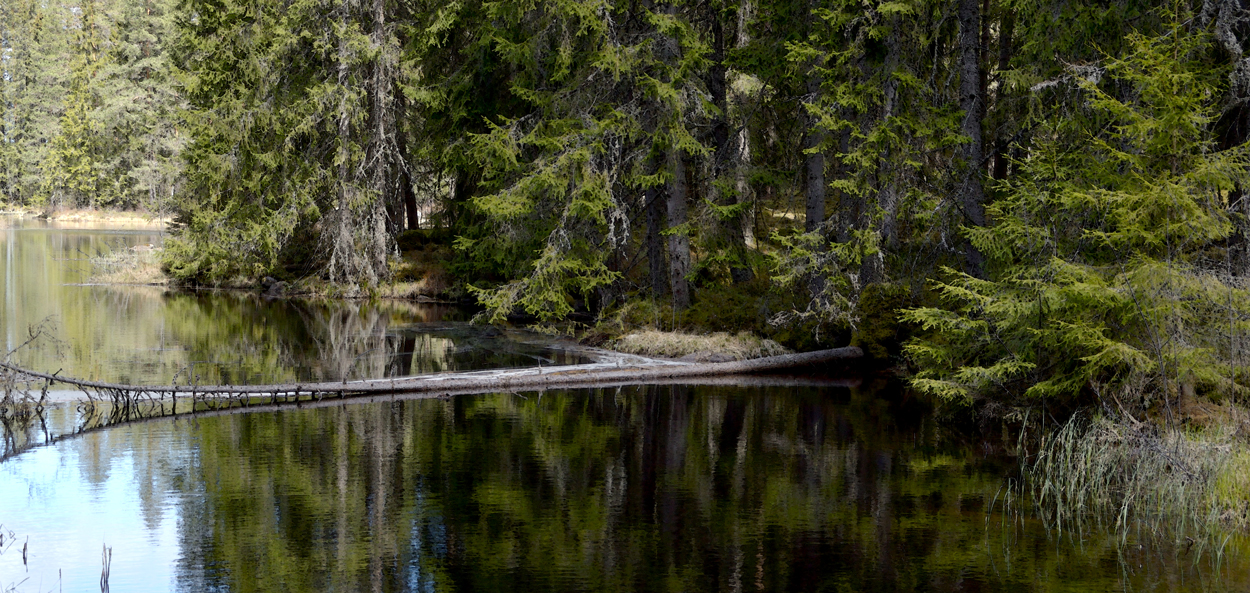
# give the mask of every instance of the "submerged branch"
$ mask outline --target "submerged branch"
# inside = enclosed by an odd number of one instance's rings
[[[469,394],[496,391],[513,391],[608,384],[636,384],[677,379],[690,379],[753,373],[809,366],[861,358],[863,352],[857,347],[847,347],[797,354],[790,354],[740,361],[712,363],[687,363],[632,357],[611,362],[564,366],[444,373],[417,376],[353,381],[262,385],[173,385],[159,386],[118,384],[84,380],[38,372],[0,361],[0,368],[36,380],[43,380],[95,391],[136,395],[151,394],[190,395],[196,397],[231,396],[269,396],[273,397],[330,395],[343,396],[407,393]]]
[[[33,371],[0,360],[0,378],[13,391],[22,383],[38,383],[41,394],[37,407],[17,415],[0,403],[4,440],[0,447],[0,462],[35,446],[45,445],[113,426],[190,415],[200,417],[234,413],[274,411],[290,407],[315,407],[407,399],[423,399],[496,392],[542,391],[548,389],[607,388],[641,384],[714,384],[850,386],[855,382],[817,377],[751,376],[747,374],[797,368],[859,358],[863,354],[857,346],[723,363],[685,363],[613,353],[592,364],[448,373],[383,379],[301,384],[200,386],[196,385],[143,386],[90,381]],[[78,405],[79,422],[72,433],[54,435],[49,432],[41,408],[50,386],[56,383],[76,387],[85,397]],[[33,429],[42,435],[42,440],[29,434]]]

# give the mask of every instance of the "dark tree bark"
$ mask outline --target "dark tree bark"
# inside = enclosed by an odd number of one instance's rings
[[[668,235],[669,275],[672,303],[675,310],[682,310],[690,306],[690,296],[687,276],[690,270],[691,261],[689,238],[683,230],[679,232],[674,232]],[[684,226],[687,221],[687,206],[688,184],[685,161],[685,155],[677,149],[670,157],[670,169],[672,176],[668,191],[667,208],[667,215],[670,230]]]
[[[712,141],[715,155],[714,172],[719,175],[726,165],[729,140],[729,130],[727,92],[727,69],[725,65],[725,27],[719,15],[711,14],[712,47],[711,64],[708,71],[708,91],[714,104],[719,112],[712,121]]]
[[[823,151],[815,150],[804,155],[805,186],[805,231],[810,232],[816,230],[825,218],[826,183],[825,176],[825,160]],[[805,151],[818,148],[824,142],[824,131],[818,127],[816,115],[808,115],[808,128],[804,138],[803,146]],[[807,80],[808,102],[814,102],[819,93],[820,81],[815,73],[810,73]]]
[[[853,230],[861,225],[863,213],[862,198],[852,193],[838,191],[837,198],[838,205],[837,218],[836,240],[841,243],[845,243],[851,240]],[[844,155],[849,150],[850,130],[843,129],[839,132],[838,143],[838,153]],[[836,179],[840,179],[849,173],[849,168],[841,162],[835,164]]]
[[[1219,139],[1219,149],[1226,149],[1242,145],[1250,140],[1250,58],[1246,54],[1247,43],[1250,39],[1250,0],[1204,0],[1198,18],[1199,27],[1212,32],[1216,43],[1235,63],[1229,74],[1229,96],[1224,110],[1215,126]],[[1228,209],[1232,213],[1236,231],[1228,238],[1232,274],[1244,277],[1250,276],[1250,190],[1237,185],[1227,198]]]
[[[879,158],[874,186],[876,190],[874,198],[876,206],[882,211],[882,217],[878,230],[882,249],[865,257],[861,263],[860,274],[861,288],[872,284],[886,281],[885,253],[896,245],[896,221],[899,207],[898,172],[894,161],[897,156],[886,150]],[[892,74],[898,65],[901,43],[898,16],[891,18],[891,33],[886,39],[887,52],[883,70],[885,74],[882,109],[878,123],[883,125],[892,118],[896,111],[899,100],[898,81]]]
[[[711,134],[714,150],[711,182],[707,192],[720,205],[730,207],[740,203],[748,197],[744,171],[749,156],[746,133],[731,134],[728,70],[725,64],[727,46],[730,35],[725,19],[715,9],[711,15],[712,53],[712,64],[709,68],[708,89],[718,113],[713,120]],[[740,264],[745,261],[746,241],[743,215],[719,220],[718,230],[725,249],[740,261],[730,265],[730,274],[734,284],[749,281],[753,276],[751,269]],[[725,181],[730,177],[734,178],[733,192],[721,192],[715,182]],[[745,44],[748,38],[740,33],[736,42],[739,47]],[[746,13],[750,11],[749,2],[744,2],[739,12]]]
[[[401,187],[403,208],[407,230],[414,230],[420,228],[420,220],[418,206],[415,193],[413,189],[410,171],[405,167],[402,172],[400,181]]]
[[[1013,53],[1012,40],[1014,32],[1015,15],[1013,10],[1008,7],[1002,7],[1004,12],[999,31],[999,51],[997,68],[1000,72],[1010,69],[1010,60]],[[1010,139],[1000,130],[994,141],[994,156],[992,170],[992,178],[996,180],[1007,179],[1009,161],[1007,154]],[[999,111],[1006,108],[1004,104],[1005,83],[999,75],[996,103]]]
[[[662,234],[664,211],[664,204],[658,189],[653,188],[647,190],[644,195],[647,223],[646,247],[649,266],[649,275],[653,297],[659,298],[667,294],[668,285],[667,266],[665,261],[662,240]]]
[[[981,6],[978,0],[960,0],[958,14],[960,28],[958,40],[958,55],[960,79],[960,108],[965,113],[960,130],[969,140],[964,146],[965,174],[960,191],[960,205],[963,211],[965,224],[975,227],[985,226],[985,195],[982,183],[983,163],[983,148],[982,123],[984,103],[981,88],[980,44],[979,40],[981,13]],[[969,243],[965,242],[965,264],[969,275],[984,277],[984,255]]]
[[[414,230],[420,228],[420,218],[416,196],[413,186],[413,181],[408,158],[407,143],[404,133],[396,133],[398,159],[401,163],[399,184],[400,198],[404,215],[405,229]],[[402,98],[399,102],[400,113],[406,113],[408,108]]]

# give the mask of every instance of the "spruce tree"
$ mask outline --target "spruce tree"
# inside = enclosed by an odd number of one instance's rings
[[[620,277],[613,265],[633,233],[629,212],[641,210],[649,189],[665,190],[671,290],[676,308],[690,303],[685,279],[690,270],[689,242],[693,227],[680,211],[688,204],[688,159],[704,157],[712,152],[692,134],[693,119],[702,117],[697,73],[704,65],[709,48],[683,15],[684,3],[665,4],[630,16],[625,7],[587,0],[576,0],[505,13],[507,26],[496,29],[494,47],[514,68],[512,91],[529,105],[527,114],[495,123],[487,133],[473,136],[474,156],[482,170],[486,192],[472,199],[472,206],[495,223],[495,237],[474,240],[463,236],[458,245],[486,257],[494,251],[523,250],[514,281],[476,291],[495,319],[519,310],[546,320],[562,319],[573,311],[576,298],[587,299]]]
[[[73,35],[69,83],[58,135],[54,137],[42,165],[43,183],[37,200],[55,210],[65,207],[95,207],[111,201],[111,196],[101,195],[103,174],[101,124],[95,112],[100,102],[98,73],[106,58],[99,6],[95,0],[83,0],[70,24]]]
[[[348,285],[372,286],[388,276],[393,240],[387,205],[399,201],[402,162],[396,135],[397,90],[405,71],[398,63],[396,29],[392,22],[393,3],[346,0],[326,6],[318,2],[221,3],[187,0],[181,8],[196,17],[181,23],[175,51],[177,72],[189,104],[186,114],[191,140],[186,149],[187,183],[179,209],[179,229],[165,252],[170,273],[182,281],[216,283],[280,272],[283,264],[303,272],[318,271],[328,279]]]
[[[45,3],[38,0],[13,0],[0,7],[3,31],[3,75],[5,79],[5,135],[7,158],[5,162],[6,196],[9,201],[26,205],[33,204],[36,196],[44,186],[43,165],[47,159],[50,145],[59,134],[69,76],[70,33],[76,28],[64,6],[58,3]]]
[[[121,0],[113,3],[108,12],[110,27],[108,59],[100,69],[100,103],[96,111],[101,128],[103,167],[109,194],[115,196],[115,205],[128,208],[137,207],[162,214],[172,207],[172,197],[181,177],[181,151],[186,136],[178,132],[178,111],[185,106],[171,73],[168,46],[174,33],[175,0]]]
[[[1221,252],[1232,229],[1226,199],[1236,186],[1244,186],[1250,153],[1245,145],[1218,151],[1211,128],[1220,104],[1220,73],[1209,61],[1210,38],[1174,22],[1159,36],[1129,34],[1125,55],[1107,58],[1095,76],[1074,78],[1090,109],[1080,118],[1055,117],[1037,133],[1040,139],[1016,166],[1020,170],[1004,187],[1001,198],[989,207],[990,228],[967,228],[967,237],[989,258],[989,280],[947,269],[950,280],[934,285],[945,306],[908,310],[906,317],[924,327],[930,337],[910,343],[907,350],[921,369],[913,383],[923,390],[953,401],[968,402],[983,398],[1021,405],[1041,397],[1069,401],[1085,396],[1109,396],[1126,403],[1169,403],[1184,393],[1237,394],[1245,389],[1243,349],[1250,312],[1250,294],[1228,272]]]

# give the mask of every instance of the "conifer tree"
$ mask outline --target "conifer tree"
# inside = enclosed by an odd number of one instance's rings
[[[372,286],[389,275],[388,260],[394,245],[386,205],[399,199],[400,158],[396,138],[396,89],[400,86],[396,31],[391,22],[392,3],[343,0],[328,7],[316,2],[205,3],[192,0],[182,6],[197,17],[180,28],[176,65],[190,106],[187,116],[192,141],[187,148],[187,184],[179,218],[182,226],[166,251],[170,272],[183,281],[215,283],[276,272],[283,263],[321,272],[328,279],[350,285]],[[303,261],[283,261],[284,250],[299,248]]]
[[[495,45],[517,70],[511,90],[531,105],[528,114],[492,125],[490,132],[473,137],[475,154],[491,192],[474,198],[473,206],[496,222],[504,246],[521,246],[534,255],[518,273],[519,278],[498,288],[478,290],[494,318],[521,310],[545,320],[561,319],[573,311],[575,297],[587,299],[619,276],[610,263],[626,244],[632,231],[628,214],[651,187],[665,189],[671,290],[676,308],[688,305],[689,242],[691,226],[681,213],[688,200],[687,160],[711,153],[690,131],[690,119],[699,116],[697,73],[709,49],[683,16],[680,3],[665,4],[632,16],[622,8],[597,1],[573,0],[548,4],[529,13],[507,13],[511,26],[497,29]],[[460,248],[482,250],[501,246],[499,240],[473,242],[462,239]]]
[[[55,210],[64,207],[95,207],[110,200],[101,195],[103,171],[101,125],[95,113],[100,103],[98,74],[105,59],[104,35],[102,31],[101,15],[95,0],[83,0],[78,7],[77,16],[70,24],[73,35],[69,85],[60,122],[59,134],[54,138],[42,166],[43,186],[37,199]]]
[[[1219,106],[1219,73],[1207,60],[1210,40],[1204,33],[1187,30],[1178,17],[1160,36],[1129,34],[1126,55],[1107,58],[1097,75],[1076,80],[1091,109],[1085,118],[1056,117],[1038,133],[1044,140],[1032,147],[990,211],[991,227],[967,229],[969,238],[990,260],[988,280],[949,270],[950,280],[936,285],[946,307],[912,309],[906,316],[929,331],[929,337],[910,344],[907,350],[922,369],[913,384],[926,391],[959,403],[988,398],[1018,404],[1045,397],[1070,401],[1081,396],[1105,395],[1150,405],[1151,394],[1163,395],[1163,404],[1186,392],[1237,394],[1245,389],[1243,351],[1250,312],[1250,295],[1228,274],[1217,254],[1232,228],[1225,198],[1245,180],[1250,154],[1245,145],[1218,151],[1211,128]]]
[[[74,30],[61,4],[41,2],[37,0],[13,0],[0,7],[0,25],[3,29],[3,75],[5,79],[5,140],[8,144],[5,176],[7,200],[20,204],[31,204],[45,183],[42,166],[47,159],[50,143],[58,136],[69,75],[69,33]]]
[[[181,150],[186,138],[178,130],[178,111],[185,106],[172,77],[167,49],[174,32],[175,5],[173,0],[126,0],[114,2],[108,13],[110,28],[107,59],[100,69],[100,104],[96,111],[101,127],[103,166],[110,195],[115,196],[115,205],[128,208],[137,207],[162,214],[172,207],[172,197],[181,177]]]

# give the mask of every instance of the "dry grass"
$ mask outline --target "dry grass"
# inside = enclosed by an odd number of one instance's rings
[[[378,296],[384,297],[409,299],[422,297],[437,298],[446,296],[455,283],[447,272],[444,264],[451,259],[452,255],[448,247],[439,245],[427,245],[420,248],[403,252],[401,259],[392,270],[394,282],[381,287]]]
[[[399,299],[440,298],[445,294],[450,286],[450,279],[444,274],[431,274],[417,281],[403,281],[390,283],[379,287],[378,297]]]
[[[91,283],[110,284],[166,285],[168,281],[167,277],[162,273],[157,249],[137,251],[127,249],[117,251],[92,259],[93,274],[90,279]]]
[[[23,214],[63,222],[80,222],[103,223],[139,228],[163,228],[171,220],[167,217],[161,219],[157,214],[148,212],[125,211],[102,209],[66,209],[48,212],[26,210]]]
[[[626,335],[611,341],[608,347],[624,353],[658,357],[677,358],[701,362],[714,362],[749,359],[791,353],[788,349],[771,340],[761,338],[747,332],[741,332],[732,335],[724,332],[702,335],[647,330]]]
[[[1222,557],[1229,533],[1250,529],[1250,452],[1234,424],[1212,425],[1201,431],[1159,427],[1126,417],[1113,419],[1078,415],[1043,441],[1034,462],[1024,469],[1038,511],[1049,526],[1080,540],[1091,527],[1114,529],[1122,545],[1130,535],[1181,544],[1195,554],[1211,553],[1215,559]]]

